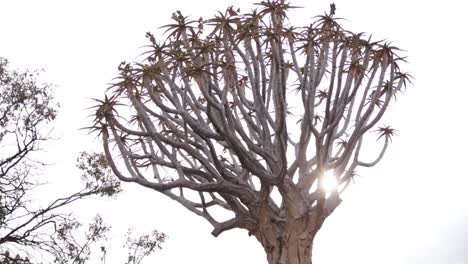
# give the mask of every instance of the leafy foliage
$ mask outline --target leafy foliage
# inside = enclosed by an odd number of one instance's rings
[[[166,235],[155,230],[149,234],[145,234],[140,236],[136,238],[132,237],[132,229],[128,229],[127,236],[126,246],[129,251],[128,254],[128,260],[125,264],[140,264],[144,258],[152,253],[157,249],[161,249],[161,245],[166,239]]]
[[[92,189],[97,191],[100,196],[105,196],[112,197],[122,191],[119,181],[110,173],[109,168],[107,161],[105,157],[102,153],[92,153],[82,152],[79,157],[77,161],[77,168],[82,171],[82,179],[85,183],[87,189]]]
[[[65,206],[76,202],[84,198],[97,196],[114,197],[121,191],[120,183],[112,174],[103,154],[82,152],[77,161],[77,167],[82,172],[83,188],[68,196],[54,199],[44,207],[32,202],[33,198],[30,193],[38,184],[40,169],[45,165],[32,159],[31,154],[36,151],[40,150],[40,143],[49,139],[46,135],[41,134],[41,130],[45,130],[49,122],[55,119],[58,105],[54,103],[50,84],[38,84],[37,80],[38,72],[9,70],[6,59],[0,58],[0,221],[0,263],[9,264],[24,264],[43,263],[49,260],[55,263],[70,263],[79,264],[90,263],[93,245],[103,241],[110,227],[105,224],[102,218],[98,216],[91,222],[86,230],[81,223],[63,210]],[[141,245],[150,254],[155,249],[147,248],[149,240]],[[38,261],[39,256],[45,256]],[[164,233],[159,235],[164,238]]]

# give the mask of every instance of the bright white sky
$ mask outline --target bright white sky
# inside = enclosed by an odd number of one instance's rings
[[[373,33],[376,39],[386,38],[407,51],[410,71],[416,79],[413,86],[406,91],[388,111],[385,123],[399,129],[398,134],[382,162],[372,169],[359,171],[362,177],[348,192],[343,203],[327,221],[314,242],[314,263],[331,264],[339,263],[356,264],[386,263],[468,264],[468,197],[466,190],[468,179],[466,167],[468,143],[467,136],[467,109],[468,89],[466,80],[467,46],[468,40],[465,27],[468,23],[465,2],[460,0],[430,1],[336,0],[337,15],[347,19],[344,23],[348,29]],[[208,16],[231,5],[246,10],[252,1],[242,0],[225,2],[213,0],[129,1],[43,1],[0,0],[0,56],[9,59],[13,66],[23,68],[45,68],[44,80],[57,84],[56,96],[61,105],[60,116],[55,125],[55,135],[61,139],[47,148],[46,158],[55,165],[48,168],[48,177],[59,184],[61,192],[72,188],[69,183],[78,184],[78,172],[72,169],[79,150],[99,149],[98,142],[77,129],[87,125],[85,108],[93,104],[89,98],[101,97],[107,85],[116,74],[117,65],[123,60],[132,61],[145,50],[140,47],[146,44],[145,33],[169,22],[172,12],[178,10],[195,18]],[[253,237],[249,238],[246,232],[232,231],[215,238],[210,235],[211,229],[208,223],[154,192],[133,186],[116,202],[88,203],[82,215],[87,217],[99,210],[113,227],[115,232],[123,235],[129,224],[143,231],[155,228],[168,234],[169,240],[153,259],[160,263],[267,263],[263,250]],[[311,17],[329,10],[330,0],[296,0],[292,4],[306,7],[289,15],[296,24],[306,24]],[[120,243],[112,249],[119,251]],[[122,263],[114,259],[111,263]]]

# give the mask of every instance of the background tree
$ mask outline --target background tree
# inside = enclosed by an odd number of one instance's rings
[[[63,207],[87,197],[99,196],[112,197],[121,191],[120,184],[112,175],[104,155],[95,153],[81,153],[76,164],[82,173],[83,188],[68,196],[54,199],[44,207],[34,201],[33,191],[40,183],[40,169],[45,165],[34,159],[34,153],[41,149],[41,144],[51,138],[40,132],[47,129],[47,124],[56,118],[57,106],[54,102],[49,84],[39,84],[37,78],[39,73],[35,71],[18,71],[9,69],[7,60],[0,58],[0,218],[0,264],[22,264],[45,263],[49,260],[55,263],[89,263],[92,248],[104,238],[109,228],[98,215],[86,228],[70,214],[64,211]],[[165,240],[165,235],[155,231],[158,237],[148,235],[146,244],[151,243],[158,247]],[[146,256],[155,249],[143,247],[142,251]],[[106,251],[101,250],[104,256]]]
[[[166,235],[155,230],[148,234],[143,234],[136,238],[132,236],[133,230],[129,229],[127,233],[127,238],[125,246],[128,250],[128,258],[126,264],[138,264],[142,263],[143,259],[158,249],[161,249],[161,243],[165,241]]]
[[[405,86],[410,76],[401,70],[400,65],[405,60],[396,53],[400,49],[380,41],[372,41],[363,34],[346,31],[334,17],[335,5],[329,14],[318,16],[308,26],[296,27],[288,24],[287,11],[295,7],[282,0],[269,0],[256,4],[260,8],[244,14],[232,7],[210,19],[192,20],[178,12],[172,15],[173,23],[165,26],[167,39],[159,41],[149,32],[150,48],[143,63],[121,63],[120,76],[103,100],[98,100],[94,129],[101,135],[105,154],[111,168],[120,180],[135,183],[162,193],[212,224],[214,237],[232,228],[244,228],[262,244],[269,263],[311,263],[313,239],[325,220],[341,202],[340,195],[352,180],[358,167],[372,167],[381,160],[395,130],[387,125],[375,129],[393,98]],[[374,159],[365,160],[363,153],[364,139],[373,138],[383,140],[381,149]],[[327,182],[334,182],[329,188]]]

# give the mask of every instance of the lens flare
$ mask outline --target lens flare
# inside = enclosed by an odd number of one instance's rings
[[[321,188],[327,192],[331,192],[336,190],[338,184],[337,181],[336,177],[333,170],[328,170],[330,171],[326,171],[323,177],[322,181]]]

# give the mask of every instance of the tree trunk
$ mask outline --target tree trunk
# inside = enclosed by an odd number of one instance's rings
[[[291,235],[285,242],[284,239],[278,239],[274,245],[270,244],[264,247],[267,255],[267,259],[269,264],[312,264],[312,247],[313,239],[301,238],[296,235]]]
[[[312,264],[312,250],[313,240],[321,224],[317,218],[314,219],[310,217],[302,217],[298,219],[288,219],[284,222],[280,222],[270,219],[264,221],[259,225],[259,229],[254,234],[265,250],[269,264]]]
[[[312,252],[313,240],[327,217],[334,211],[341,202],[338,192],[333,192],[326,199],[324,192],[321,199],[317,199],[315,206],[310,206],[306,201],[300,191],[295,190],[293,185],[289,185],[285,184],[281,190],[284,198],[284,203],[279,213],[267,207],[260,207],[253,211],[257,223],[256,228],[250,231],[262,245],[266,253],[269,264],[312,264]]]

